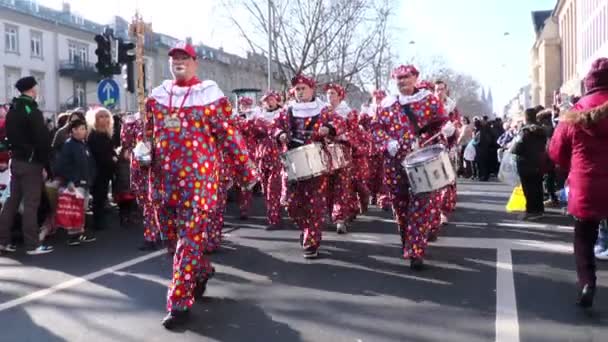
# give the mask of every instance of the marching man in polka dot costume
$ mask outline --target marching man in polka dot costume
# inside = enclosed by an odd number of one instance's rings
[[[154,205],[149,199],[147,187],[149,183],[148,176],[143,170],[136,165],[137,161],[133,158],[131,161],[131,185],[135,192],[138,204],[141,208],[143,212],[143,222],[144,232],[143,237],[144,241],[142,246],[138,249],[144,251],[156,250],[157,246],[157,242],[159,233],[157,225],[156,212]],[[142,135],[143,127],[143,122],[140,113],[126,116],[123,122],[120,133],[122,146],[123,150],[131,152],[134,148],[137,137]]]
[[[369,162],[368,187],[370,191],[371,199],[371,203],[381,208],[388,210],[389,206],[390,206],[389,199],[386,189],[382,181],[384,162],[382,152],[377,151],[374,145],[372,146],[369,157]],[[387,97],[386,91],[377,89],[372,92],[372,101],[366,113],[361,113],[359,120],[359,124],[369,133],[371,133],[371,123],[382,110],[381,105],[382,101]]]
[[[283,111],[275,121],[275,138],[288,149],[293,149],[301,146],[334,138],[342,134],[344,130],[343,123],[326,105],[323,101],[315,97],[315,91],[316,83],[314,79],[303,75],[297,75],[291,82],[295,90],[297,102],[290,104],[287,110]],[[310,179],[287,184],[286,197],[288,213],[293,222],[302,230],[301,236],[301,244],[304,251],[304,257],[308,259],[317,257],[322,237],[322,227],[326,210],[327,176],[321,176]]]
[[[189,310],[196,299],[203,296],[208,278],[213,274],[213,268],[203,253],[206,244],[209,220],[217,206],[221,153],[229,154],[232,165],[239,172],[235,182],[246,187],[251,187],[255,177],[252,164],[246,151],[245,144],[239,132],[234,127],[231,104],[213,80],[200,81],[196,76],[198,64],[196,52],[191,45],[181,43],[169,52],[171,69],[175,79],[165,81],[152,91],[146,105],[146,120],[143,141],[151,150],[151,163],[141,166],[149,172],[149,196],[159,207],[158,218],[161,234],[166,234],[168,229],[174,229],[177,236],[177,243],[173,261],[173,276],[167,297],[167,314],[162,323],[169,330],[187,321]]]
[[[445,111],[448,113],[448,116],[453,125],[458,125],[461,119],[458,109],[456,107],[456,101],[449,97],[449,90],[447,84],[442,81],[437,81],[435,84],[435,94],[444,104]],[[457,198],[457,191],[456,184],[455,182],[442,191],[441,206],[441,224],[448,224],[448,215],[455,210]],[[455,134],[445,141],[448,148],[452,149],[456,148],[456,142],[458,135]]]
[[[328,211],[331,216],[331,220],[336,226],[336,232],[339,234],[344,234],[348,232],[348,222],[355,218],[359,210],[359,206],[357,200],[357,193],[355,193],[353,178],[352,152],[357,143],[354,130],[348,129],[348,124],[344,133],[336,138],[336,142],[342,145],[348,156],[351,161],[351,165],[335,171],[329,175],[328,180],[329,181],[327,198],[328,204]],[[323,87],[327,94],[328,104],[328,109],[333,112],[346,123],[349,115],[356,117],[356,112],[349,107],[345,101],[345,89],[339,84],[331,83]]]
[[[281,149],[273,135],[273,124],[275,119],[278,118],[282,111],[280,106],[281,98],[280,94],[271,90],[266,92],[261,99],[263,106],[262,110],[258,111],[254,117],[250,130],[255,140],[254,147],[255,145],[254,155],[267,209],[268,226],[267,230],[277,230],[281,228],[281,209],[282,175],[283,165],[280,158]]]
[[[431,226],[431,218],[436,207],[430,196],[426,194],[416,195],[411,194],[407,175],[401,163],[408,154],[412,152],[423,135],[432,135],[438,131],[448,118],[443,107],[443,103],[428,90],[416,88],[419,71],[411,65],[401,65],[393,71],[392,78],[396,80],[399,91],[399,95],[387,97],[382,103],[383,108],[372,123],[372,131],[377,148],[384,153],[384,181],[389,191],[394,212],[399,228],[403,249],[403,257],[410,260],[410,267],[415,270],[421,270],[427,242],[427,235]]]

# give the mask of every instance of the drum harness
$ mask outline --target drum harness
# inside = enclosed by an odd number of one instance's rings
[[[295,127],[295,121],[293,116],[291,106],[287,112],[288,117],[290,126],[290,132],[294,132],[299,133],[304,136],[310,135],[314,134],[314,130],[310,129],[291,129],[291,127]],[[328,148],[328,144],[326,140],[322,140],[321,143],[321,149],[327,161],[327,167],[330,171],[333,167],[333,159],[331,154]],[[303,146],[305,145],[305,141],[303,139],[299,139],[292,136],[288,132],[288,139],[290,142],[294,142],[299,144]],[[309,125],[314,125],[318,119],[310,122]],[[296,183],[301,181],[297,180]]]

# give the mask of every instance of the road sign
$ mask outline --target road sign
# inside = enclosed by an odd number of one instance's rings
[[[119,101],[119,97],[120,93],[118,84],[112,79],[104,79],[98,84],[97,93],[99,101],[103,106],[107,108],[112,109],[117,105]]]

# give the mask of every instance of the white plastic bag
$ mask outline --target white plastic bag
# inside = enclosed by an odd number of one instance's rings
[[[4,205],[5,204],[9,196],[10,190],[10,169],[8,169],[0,173],[0,206]]]
[[[514,186],[520,184],[520,180],[517,168],[515,157],[510,151],[511,150],[506,150],[503,155],[502,161],[501,161],[498,175],[498,179],[502,182]]]
[[[476,152],[475,145],[474,147],[472,140],[465,148],[463,156],[465,160],[470,161],[475,161],[476,156]]]

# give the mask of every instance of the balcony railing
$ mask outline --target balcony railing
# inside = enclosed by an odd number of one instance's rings
[[[87,61],[82,61],[78,59],[68,60],[60,61],[59,70],[60,76],[65,77],[69,77],[77,80],[84,81],[96,81],[100,79],[94,64]]]

